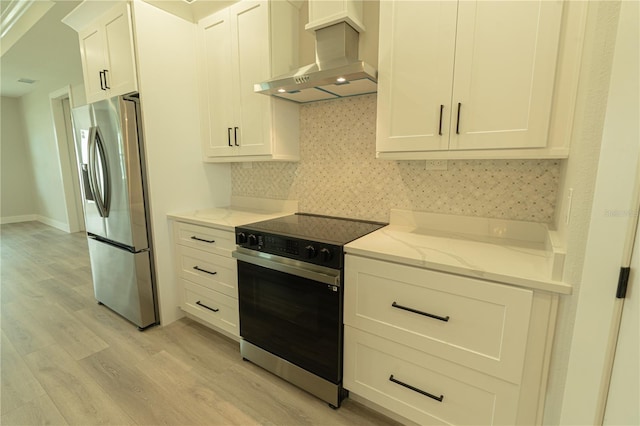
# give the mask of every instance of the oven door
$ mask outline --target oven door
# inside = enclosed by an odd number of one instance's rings
[[[233,254],[238,260],[238,277],[240,324],[240,334],[243,339],[271,353],[335,384],[341,383],[342,373],[342,305],[343,292],[340,283],[340,271],[250,250],[240,248]]]

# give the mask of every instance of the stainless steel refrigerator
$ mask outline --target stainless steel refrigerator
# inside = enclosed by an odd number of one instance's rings
[[[78,166],[83,195],[84,210],[95,297],[101,303],[143,329],[157,323],[158,317],[148,197],[144,159],[144,144],[141,123],[140,100],[136,94],[116,97],[73,109],[72,116]]]

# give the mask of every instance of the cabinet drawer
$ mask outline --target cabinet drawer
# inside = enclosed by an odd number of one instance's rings
[[[174,226],[175,240],[176,244],[182,245],[199,249],[224,256],[231,256],[230,252],[234,250],[236,246],[235,241],[235,236],[234,232],[221,230],[202,226],[178,222],[176,222]]]
[[[208,288],[222,293],[237,299],[237,264],[236,259],[182,246],[176,246],[177,264],[180,277]]]
[[[519,394],[518,386],[440,359],[397,343],[345,326],[344,386],[351,391],[409,419],[420,424],[470,424],[474,425],[515,424]],[[392,375],[394,380],[402,382],[405,386],[391,380]],[[431,397],[420,392],[431,393]],[[443,397],[440,402],[435,397]]]
[[[183,298],[182,309],[187,312],[212,325],[230,333],[234,336],[239,337],[239,312],[237,299],[232,298],[223,294],[208,289],[181,279],[181,284],[183,291]]]
[[[439,272],[347,255],[345,265],[345,323],[357,328],[518,384],[521,379],[532,301],[532,291]]]

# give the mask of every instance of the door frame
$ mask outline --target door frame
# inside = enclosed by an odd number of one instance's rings
[[[639,414],[637,404],[639,395],[637,386],[633,383],[630,387],[625,386],[638,379],[637,348],[628,351],[633,341],[637,343],[638,323],[633,321],[633,317],[637,317],[640,306],[640,297],[637,286],[640,282],[637,269],[640,256],[639,244],[640,232],[640,166],[637,171],[636,184],[632,206],[629,212],[632,218],[629,225],[623,256],[623,267],[630,268],[630,275],[624,298],[616,298],[610,341],[610,345],[607,349],[607,362],[603,373],[602,420],[603,425],[614,424],[636,424]]]
[[[638,78],[639,54],[637,49],[638,17],[638,2],[622,2],[619,18],[601,147],[580,287],[577,296],[578,300],[559,424],[602,424],[604,417],[624,299],[616,298],[617,284],[621,267],[628,266],[631,254],[630,237],[638,218],[638,200],[640,196],[640,128],[637,117],[640,113],[640,82]]]
[[[50,104],[54,127],[54,132],[58,154],[58,161],[62,179],[66,213],[69,232],[73,233],[85,230],[81,190],[78,175],[75,145],[74,140],[71,121],[71,108],[74,107],[71,86],[66,86],[49,94]],[[65,104],[64,100],[68,100],[68,109]]]

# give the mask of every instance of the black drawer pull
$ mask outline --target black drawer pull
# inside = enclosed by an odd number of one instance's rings
[[[443,395],[437,396],[434,395],[415,387],[395,379],[393,375],[390,375],[389,380],[395,383],[414,391],[421,394],[438,401],[441,402],[443,401],[444,397]]]
[[[208,274],[213,275],[217,274],[217,272],[212,272],[201,268],[197,266],[194,266],[193,269],[199,271],[204,272]]]
[[[444,317],[424,312],[411,308],[400,305],[398,305],[395,301],[392,303],[392,307],[404,310],[415,313],[421,315],[436,319],[441,321],[448,322],[450,318],[449,316]]]
[[[210,240],[199,238],[195,236],[191,236],[191,239],[195,240],[212,244],[215,243],[215,240]]]
[[[209,310],[214,312],[218,312],[219,310],[220,309],[212,308],[204,304],[199,301],[197,301],[196,304],[205,308]]]

